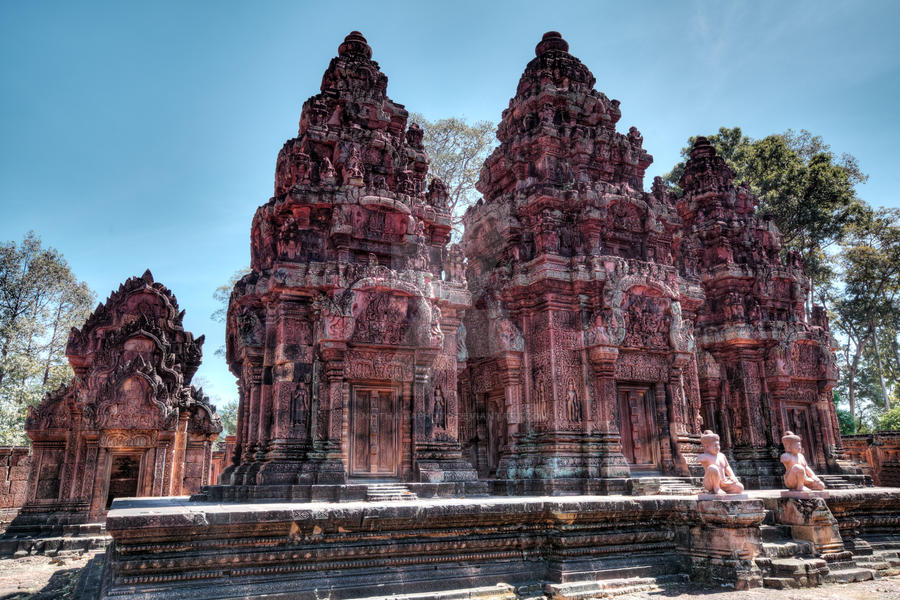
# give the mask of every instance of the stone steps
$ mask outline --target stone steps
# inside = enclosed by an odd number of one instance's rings
[[[687,574],[671,574],[654,577],[637,577],[596,580],[544,585],[544,593],[552,600],[588,600],[610,598],[643,592],[657,592],[664,591],[667,586],[679,583],[685,583],[690,580]]]
[[[857,489],[867,486],[866,475],[819,475],[820,479],[825,483],[827,489]],[[871,481],[867,482],[870,486]]]
[[[830,569],[825,578],[826,583],[846,583],[864,581],[874,579],[875,575],[875,571],[871,569],[854,566],[836,569]]]
[[[79,553],[95,549],[104,549],[112,539],[108,536],[67,536],[65,537],[16,538],[0,540],[0,556],[18,558],[30,555],[40,555],[55,556],[61,553]]]
[[[391,501],[410,500],[414,500],[418,498],[416,494],[410,491],[406,485],[395,483],[375,483],[367,485],[366,496],[366,500],[370,502]]]
[[[869,569],[873,571],[877,577],[883,577],[896,575],[900,574],[900,553],[895,550],[876,550],[870,555],[860,556],[855,559],[856,565],[861,568]]]
[[[631,495],[695,495],[702,492],[702,489],[698,482],[697,478],[685,477],[644,476],[642,477],[632,478],[630,482],[631,490]]]
[[[764,587],[776,589],[791,589],[817,586],[822,584],[828,572],[826,560],[819,558],[762,558],[755,561],[766,574],[763,578]]]

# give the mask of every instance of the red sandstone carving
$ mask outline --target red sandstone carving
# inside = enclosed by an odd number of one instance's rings
[[[222,483],[247,484],[343,483],[349,477],[393,477],[423,481],[457,481],[475,479],[475,471],[461,459],[458,442],[457,335],[462,311],[469,303],[459,248],[446,249],[451,227],[446,186],[437,178],[425,189],[428,158],[424,151],[422,130],[415,124],[407,125],[408,112],[386,96],[387,77],[381,73],[363,36],[355,31],[347,37],[323,76],[321,92],[303,105],[298,136],[284,144],[277,162],[274,197],[257,211],[252,224],[251,273],[235,286],[229,309],[226,352],[231,369],[240,379],[240,410],[234,464],[224,471]]]
[[[782,438],[785,450],[781,457],[781,461],[785,468],[785,472],[783,478],[785,486],[790,490],[799,492],[808,489],[820,491],[825,489],[825,485],[812,471],[802,453],[801,444],[801,438],[788,430]]]
[[[701,441],[705,452],[697,458],[705,470],[703,481],[703,486],[709,493],[722,495],[731,494],[740,494],[744,489],[731,468],[725,455],[720,452],[720,436],[708,430],[702,434]]]
[[[625,135],[616,132],[620,104],[593,89],[594,77],[553,31],[540,42],[497,129],[501,144],[487,160],[478,185],[485,198],[466,213],[463,241],[474,308],[466,312],[467,367],[460,377],[462,403],[468,407],[461,442],[483,477],[544,480],[626,476],[634,470],[703,475],[698,459],[702,423],[725,433],[723,443],[736,465],[753,473],[752,485],[777,486],[776,450],[782,431],[818,432],[810,461],[833,473],[856,471],[843,460],[830,391],[836,380],[826,319],[819,308],[808,323],[803,310],[808,283],[797,260],[780,261],[780,235],[772,223],[754,215],[756,200],[743,186],[733,186],[731,172],[706,139],[697,139],[680,184],[685,193],[676,199],[657,178],[650,193],[642,192],[644,172],[651,160],[635,127]],[[570,409],[575,396],[583,413]],[[507,343],[519,331],[522,343]],[[501,414],[481,421],[479,415]]]
[[[483,166],[478,187],[485,197],[466,213],[462,247],[448,246],[450,224],[446,186],[437,178],[425,189],[427,163],[421,131],[385,93],[387,83],[361,34],[349,34],[323,76],[321,92],[303,104],[298,136],[285,144],[277,160],[274,197],[256,211],[251,230],[251,273],[235,286],[228,317],[228,361],[240,381],[241,404],[234,464],[223,472],[222,483],[247,484],[345,483],[347,477],[390,476],[410,481],[469,480],[476,475],[460,454],[460,446],[481,477],[526,482],[556,490],[621,489],[631,472],[702,476],[700,433],[704,425],[723,433],[722,445],[735,469],[751,486],[778,486],[777,445],[784,430],[800,431],[810,442],[809,462],[830,473],[859,472],[843,459],[834,407],[828,398],[837,376],[824,312],[816,308],[808,322],[803,308],[808,282],[796,257],[780,260],[780,235],[772,222],[754,215],[756,200],[701,137],[692,148],[676,198],[658,178],[645,193],[642,178],[652,160],[636,127],[618,134],[619,102],[593,89],[594,77],[556,32],[545,34],[497,128],[500,145]]]
[[[25,428],[34,446],[26,505],[31,520],[39,524],[41,513],[66,513],[71,520],[95,519],[103,515],[114,497],[179,495],[198,492],[208,481],[211,445],[223,427],[207,397],[189,383],[200,364],[203,337],[196,339],[181,326],[183,318],[174,295],[147,272],[141,277],[130,278],[91,314],[83,328],[71,330],[66,354],[76,374],[73,380],[47,396],[28,415]]]
[[[847,436],[842,437],[843,444],[849,460],[860,466],[866,474],[870,476],[876,486],[893,487],[900,487],[900,431],[879,431],[873,434],[866,434]]]

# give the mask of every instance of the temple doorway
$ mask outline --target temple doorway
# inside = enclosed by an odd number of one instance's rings
[[[361,477],[394,477],[398,476],[399,460],[398,409],[396,392],[393,388],[354,387],[351,400],[350,475]]]
[[[658,469],[658,447],[653,407],[654,387],[647,385],[619,385],[617,389],[618,395],[618,425],[621,438],[622,451],[632,471],[639,470],[653,471]]]
[[[130,497],[138,496],[138,488],[141,458],[141,454],[113,454],[111,458],[106,505],[108,511],[115,498]]]

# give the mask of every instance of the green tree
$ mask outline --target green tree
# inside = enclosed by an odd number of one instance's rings
[[[848,228],[835,261],[840,271],[841,286],[830,288],[829,293],[835,316],[835,329],[841,333],[845,340],[843,349],[850,411],[855,415],[857,384],[857,377],[863,367],[871,380],[877,384],[877,405],[888,411],[891,405],[890,387],[896,387],[896,380],[889,386],[886,380],[893,372],[890,367],[896,359],[893,351],[897,343],[897,324],[900,320],[900,209],[880,209],[867,211]]]
[[[238,402],[235,400],[231,400],[219,407],[218,412],[222,421],[223,430],[219,438],[223,440],[227,435],[236,435],[238,411]]]
[[[70,328],[83,324],[96,297],[84,282],[79,282],[60,253],[52,248],[43,248],[41,241],[33,232],[29,232],[20,244],[9,242],[0,245],[0,444],[18,444],[26,441],[22,427],[27,406],[37,404],[45,393],[54,389],[73,376],[65,356],[65,349]]]
[[[495,145],[495,136],[496,124],[489,121],[480,121],[470,124],[465,119],[456,117],[430,121],[420,114],[411,114],[408,121],[417,123],[422,127],[424,135],[424,144],[430,160],[429,179],[439,177],[446,184],[450,197],[450,207],[454,220],[454,227],[457,227],[466,208],[478,199],[478,195],[475,186],[478,180],[483,163]]]
[[[251,272],[250,267],[244,267],[234,272],[228,282],[216,288],[213,293],[213,297],[219,305],[217,309],[211,314],[210,318],[217,322],[225,323],[227,319],[227,312],[231,293],[235,285],[242,277]],[[215,356],[225,357],[225,346],[223,345],[215,350]]]
[[[883,413],[879,418],[877,425],[877,430],[888,431],[896,431],[900,430],[900,406],[897,406]]]

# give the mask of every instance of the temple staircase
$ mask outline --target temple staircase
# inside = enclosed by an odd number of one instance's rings
[[[21,535],[9,534],[0,536],[0,557],[18,558],[29,555],[41,555],[54,556],[70,553],[80,553],[91,550],[105,548],[112,539],[106,534],[105,523],[82,523],[58,526],[45,532],[35,530],[32,535]]]
[[[825,483],[826,489],[856,489],[872,485],[871,477],[867,475],[841,474],[824,474],[819,476],[821,480]]]
[[[387,501],[416,500],[418,496],[409,490],[406,485],[392,482],[382,482],[378,483],[371,483],[367,485],[366,496],[366,501],[372,502]]]
[[[639,593],[654,594],[667,591],[672,585],[688,583],[690,577],[686,574],[670,574],[653,577],[632,577],[604,579],[545,585],[543,599],[548,597],[552,600],[590,600],[604,598],[611,598]]]
[[[631,495],[637,496],[652,495],[696,495],[702,491],[699,478],[687,477],[651,476],[643,475],[645,476],[632,477],[629,481],[628,485],[631,491]]]

